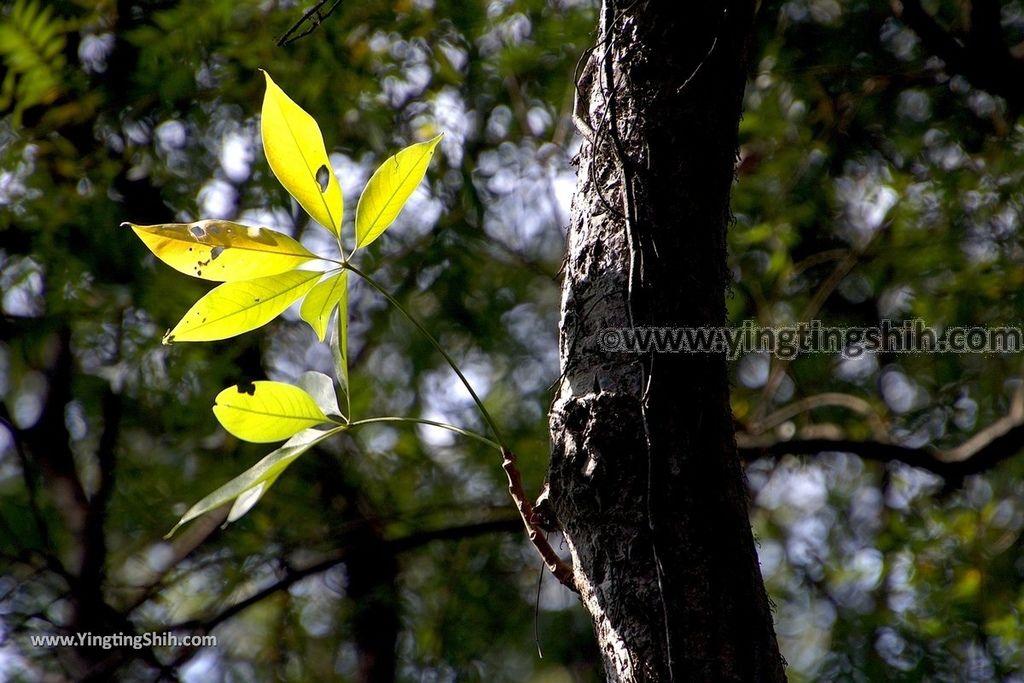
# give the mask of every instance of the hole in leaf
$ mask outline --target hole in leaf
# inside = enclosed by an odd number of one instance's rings
[[[247,394],[254,397],[256,389],[254,382],[246,382],[237,384],[237,389],[239,393]]]
[[[224,252],[225,247],[221,246],[217,246],[212,249],[211,254],[211,259],[209,260],[214,260],[220,256]]]
[[[321,165],[316,173],[316,180],[319,185],[322,192],[326,192],[329,184],[329,168],[325,165]]]
[[[200,239],[204,237],[206,233],[205,229],[201,226],[196,225],[191,227],[189,231],[196,239]]]

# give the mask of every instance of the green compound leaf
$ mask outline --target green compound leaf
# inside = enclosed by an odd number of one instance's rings
[[[343,196],[326,151],[321,131],[315,120],[284,93],[264,70],[266,86],[261,119],[261,135],[266,156],[271,170],[285,188],[305,210],[309,215],[335,235],[340,236],[343,212]]]
[[[194,304],[181,320],[164,338],[163,343],[206,341],[226,339],[255,329],[271,321],[314,287],[322,273],[317,271],[290,271],[270,276],[236,282],[227,282],[216,287]]]
[[[411,145],[385,161],[375,172],[368,182],[358,202],[356,216],[356,247],[361,248],[373,242],[392,224],[407,201],[423,179],[435,149],[443,135],[439,135],[430,140]]]
[[[318,257],[291,237],[267,228],[246,226],[224,220],[203,220],[189,224],[169,224],[142,226],[126,223],[159,260],[183,273],[204,279],[222,282],[244,280],[286,272]]]
[[[260,443],[279,441],[289,438],[299,432],[329,421],[312,396],[301,388],[289,384],[272,381],[257,381],[228,388],[218,394],[213,409],[216,418],[227,431],[245,441]]]

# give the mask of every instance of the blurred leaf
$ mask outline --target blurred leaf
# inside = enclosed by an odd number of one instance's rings
[[[260,327],[274,319],[313,287],[322,274],[317,271],[292,271],[255,279],[221,284],[197,301],[181,320],[164,338],[164,344],[188,341],[211,341],[229,338]]]
[[[422,181],[435,149],[444,134],[440,134],[430,140],[409,146],[380,165],[368,182],[358,202],[356,214],[356,247],[361,248],[373,242],[392,224],[412,194]]]
[[[261,134],[266,157],[274,175],[303,208],[318,222],[340,237],[343,216],[343,199],[340,186],[333,172],[320,129],[315,120],[284,93],[264,70],[267,85],[262,109]]]
[[[223,220],[203,220],[189,224],[170,224],[143,226],[126,223],[160,260],[183,273],[209,280],[224,282],[251,279],[285,272],[318,257],[289,236],[267,228],[246,226]]]

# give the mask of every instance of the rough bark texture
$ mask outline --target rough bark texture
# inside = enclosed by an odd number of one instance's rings
[[[581,63],[576,114],[585,141],[578,159],[578,184],[572,212],[563,294],[561,341],[563,380],[550,419],[553,444],[550,478],[550,499],[572,554],[575,581],[593,620],[610,681],[785,681],[750,527],[746,496],[733,433],[725,358],[719,354],[630,354],[609,352],[603,330],[633,325],[689,326],[724,325],[727,281],[725,239],[753,2],[687,3],[604,0],[596,48]]]

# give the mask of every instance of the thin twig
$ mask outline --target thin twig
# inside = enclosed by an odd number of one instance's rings
[[[327,0],[320,0],[317,4],[310,9],[283,34],[276,43],[278,47],[285,47],[312,33],[321,25],[324,20],[334,12],[337,7],[341,4],[342,0],[336,0],[326,12],[321,13],[320,9],[326,4]],[[301,33],[295,35],[298,30],[308,22],[310,26]]]
[[[499,445],[503,458],[502,467],[508,477],[510,494],[521,516],[530,540],[538,551],[548,568],[562,584],[574,591],[578,592],[572,580],[572,572],[568,565],[558,557],[541,533],[533,518],[532,506],[525,495],[521,478],[511,450],[506,446],[494,420],[478,395],[454,359],[427,329],[400,304],[383,286],[351,264],[346,262],[345,266],[378,292],[393,306],[428,340],[438,353],[442,356],[459,379],[475,403],[483,419],[494,436],[495,445]]]

